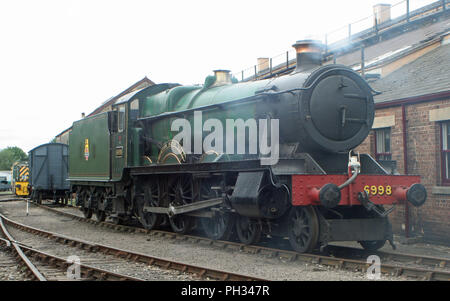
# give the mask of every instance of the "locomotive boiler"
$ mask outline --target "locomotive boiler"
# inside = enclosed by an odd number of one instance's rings
[[[158,84],[124,95],[113,107],[112,111],[99,114],[74,122],[69,142],[69,176],[72,191],[77,193],[77,203],[88,218],[94,213],[99,221],[108,217],[117,223],[135,217],[148,229],[169,225],[177,233],[187,233],[195,227],[202,227],[207,235],[214,239],[227,239],[236,234],[242,243],[255,244],[264,234],[288,239],[297,252],[307,252],[333,241],[358,240],[364,248],[373,249],[381,248],[387,239],[393,244],[391,226],[387,217],[395,205],[408,201],[418,207],[426,201],[426,192],[418,176],[390,175],[369,154],[359,154],[353,150],[363,142],[370,132],[374,117],[373,91],[364,79],[350,68],[334,64],[322,66],[321,47],[316,41],[307,40],[296,42],[297,64],[292,73],[274,78],[237,83],[226,70],[216,70],[214,76],[208,76],[203,86],[183,86],[176,84]]]

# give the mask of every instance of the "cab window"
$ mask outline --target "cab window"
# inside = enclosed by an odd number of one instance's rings
[[[125,120],[125,104],[121,104],[117,109],[118,113],[118,132],[123,132],[124,128]]]
[[[130,105],[129,110],[130,108],[129,115],[129,119],[132,120],[136,120],[138,118],[139,114],[139,99],[135,99],[130,102]]]

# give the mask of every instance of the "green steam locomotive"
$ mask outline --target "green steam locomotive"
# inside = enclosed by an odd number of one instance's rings
[[[88,219],[93,215],[101,222],[107,217],[118,223],[135,218],[148,229],[169,225],[175,232],[186,233],[199,226],[213,239],[228,239],[235,233],[242,243],[254,244],[264,235],[288,238],[293,248],[299,252],[308,252],[331,241],[356,240],[369,249],[379,249],[388,239],[392,244],[392,230],[384,206],[408,201],[417,206],[425,202],[426,192],[418,176],[391,175],[367,154],[357,155],[352,150],[364,141],[371,129],[374,117],[373,90],[359,74],[342,65],[322,65],[321,46],[311,40],[296,42],[297,64],[292,73],[269,79],[237,83],[226,70],[216,70],[214,76],[208,76],[203,86],[183,86],[176,84],[158,84],[124,95],[113,107],[112,111],[102,113],[74,122],[69,140],[69,178],[72,190],[77,196],[77,204]],[[389,193],[371,195],[368,185],[381,186]]]

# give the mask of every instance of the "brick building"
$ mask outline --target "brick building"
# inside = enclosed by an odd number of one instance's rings
[[[359,147],[359,151],[369,153],[378,160],[395,160],[398,172],[405,174],[417,174],[421,176],[422,182],[426,187],[428,192],[428,199],[424,206],[419,208],[399,206],[391,215],[395,232],[423,236],[426,241],[432,241],[450,244],[450,42],[450,33],[442,35],[431,51],[404,65],[380,79],[370,83],[373,88],[383,93],[375,97],[376,108],[375,119],[372,131],[363,144]]]

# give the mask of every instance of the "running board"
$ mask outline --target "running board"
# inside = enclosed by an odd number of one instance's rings
[[[191,212],[207,208],[218,205],[223,203],[224,198],[215,198],[213,199],[196,202],[189,204],[175,207],[171,205],[168,207],[160,207],[144,206],[143,211],[144,213],[149,212],[153,213],[166,214],[171,217],[175,215],[188,213]]]

